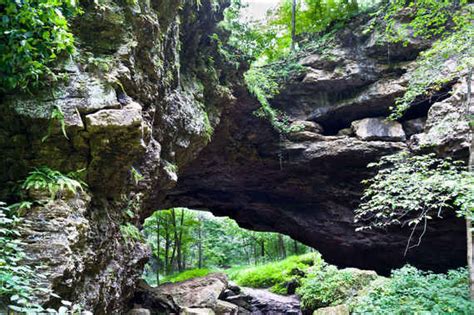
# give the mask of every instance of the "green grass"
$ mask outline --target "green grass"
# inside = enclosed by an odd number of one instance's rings
[[[252,267],[236,267],[225,271],[231,280],[235,281],[240,286],[256,288],[269,288],[272,292],[280,294],[287,294],[286,289],[286,283],[295,279],[299,281],[302,275],[306,273],[311,266],[322,266],[324,263],[320,255],[316,253],[311,253],[303,255],[289,257],[281,261],[269,263]]]
[[[167,276],[162,279],[162,283],[173,283],[180,282],[191,279],[205,276],[212,272],[212,270],[204,268],[202,269],[194,269],[183,271],[183,272]]]

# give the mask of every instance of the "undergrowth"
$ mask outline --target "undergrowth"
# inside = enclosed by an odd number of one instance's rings
[[[18,312],[24,312],[29,311],[33,312],[42,310],[42,308],[34,302],[34,294],[40,292],[51,293],[46,289],[38,289],[37,284],[40,278],[37,272],[31,267],[27,265],[23,265],[22,262],[27,256],[23,248],[23,244],[18,238],[20,235],[17,228],[24,223],[24,220],[14,215],[11,211],[5,204],[0,202],[0,312],[8,309]]]
[[[411,266],[405,266],[404,268],[394,271],[390,279],[382,282],[374,282],[367,294],[360,297],[352,304],[352,310],[353,314],[392,314],[396,315],[409,314],[474,314],[474,302],[470,300],[469,293],[469,278],[468,271],[464,268],[449,271],[447,274],[436,274],[421,271]]]
[[[291,125],[291,121],[287,115],[281,111],[272,107],[269,100],[278,94],[281,86],[285,82],[292,76],[300,74],[305,71],[303,66],[299,65],[293,58],[290,62],[284,61],[270,65],[260,67],[255,65],[250,68],[244,75],[245,81],[249,90],[257,99],[261,106],[261,107],[253,113],[257,116],[268,119],[274,128],[280,133],[285,134],[301,130],[299,126]]]
[[[324,268],[316,269],[312,269],[305,279],[303,279],[301,287],[296,291],[301,298],[301,302],[303,310],[315,310],[319,308],[330,306],[334,306],[345,303],[355,297],[361,289],[378,277],[372,273],[360,272],[348,269],[344,270],[339,270],[333,266],[325,266]]]
[[[287,257],[285,260],[265,264],[258,266],[242,268],[232,269],[226,271],[230,279],[235,281],[238,285],[255,288],[269,288],[273,293],[286,294],[286,284],[291,281],[300,279],[311,266],[318,266],[324,264],[320,254],[314,253],[310,253],[304,255]]]

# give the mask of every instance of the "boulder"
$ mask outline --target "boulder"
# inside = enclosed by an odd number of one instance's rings
[[[104,109],[92,114],[86,115],[86,122],[88,131],[92,133],[97,132],[103,132],[104,129],[123,128],[127,128],[137,126],[141,126],[143,121],[142,114],[142,107],[138,103],[133,102],[121,109]]]
[[[353,128],[346,128],[339,130],[337,134],[337,136],[352,136],[354,133],[352,129]]]
[[[423,133],[412,136],[410,145],[410,149],[423,152],[428,146],[434,149],[438,154],[464,158],[468,156],[470,144],[470,137],[468,119],[466,119],[466,108],[465,101],[468,90],[467,82],[464,80],[459,80],[461,81],[454,85],[452,95],[448,98],[432,105],[428,112],[427,120]],[[474,89],[474,81],[471,84],[471,90]]]
[[[231,315],[238,314],[239,308],[237,305],[224,301],[220,300],[218,300],[214,309],[214,311],[218,314],[229,314]]]
[[[239,309],[244,309],[252,311],[254,310],[254,305],[253,307],[254,300],[251,296],[244,294],[238,294],[240,295],[231,296],[227,298],[226,297],[226,301],[234,305],[238,305]]]
[[[233,291],[234,290],[227,289],[225,290],[224,290],[220,297],[221,298],[226,299],[226,298],[238,295],[239,294]]]
[[[387,141],[406,141],[406,136],[401,124],[397,122],[393,121],[389,121],[382,117],[377,118],[367,118],[360,120],[354,121],[352,124],[352,128],[356,136],[360,139],[366,141],[378,140]]]
[[[295,142],[314,141],[322,141],[324,140],[324,136],[318,133],[311,132],[307,131],[298,131],[300,132],[295,132],[287,134],[287,138]]]
[[[347,305],[343,304],[342,305],[326,307],[325,308],[321,308],[313,312],[313,315],[349,315],[350,313],[349,308]]]
[[[228,284],[226,275],[219,273],[215,273],[202,277],[196,278],[181,282],[164,284],[157,287],[151,287],[142,282],[138,288],[136,297],[144,307],[162,310],[166,312],[176,312],[188,308],[189,312],[193,312],[197,309],[216,309],[218,303],[218,299],[226,288]],[[221,303],[219,307],[224,307]]]

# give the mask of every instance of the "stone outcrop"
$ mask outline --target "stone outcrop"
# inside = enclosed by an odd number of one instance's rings
[[[236,314],[238,309],[237,305],[220,300],[223,293],[228,287],[228,282],[227,278],[224,274],[217,273],[206,276],[192,279],[177,283],[169,283],[153,288],[142,281],[139,285],[135,294],[134,302],[144,308],[151,310],[153,314],[158,313],[201,314],[208,314],[212,313],[223,314]]]

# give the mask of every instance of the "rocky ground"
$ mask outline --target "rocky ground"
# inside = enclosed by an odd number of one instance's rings
[[[135,305],[128,315],[143,315],[147,314],[174,313],[193,315],[218,314],[301,314],[300,304],[297,296],[283,296],[272,293],[265,289],[241,288],[229,282],[224,274],[216,273],[207,276],[188,280],[180,283],[166,284],[154,288],[149,286],[145,283],[141,282],[133,300]]]

